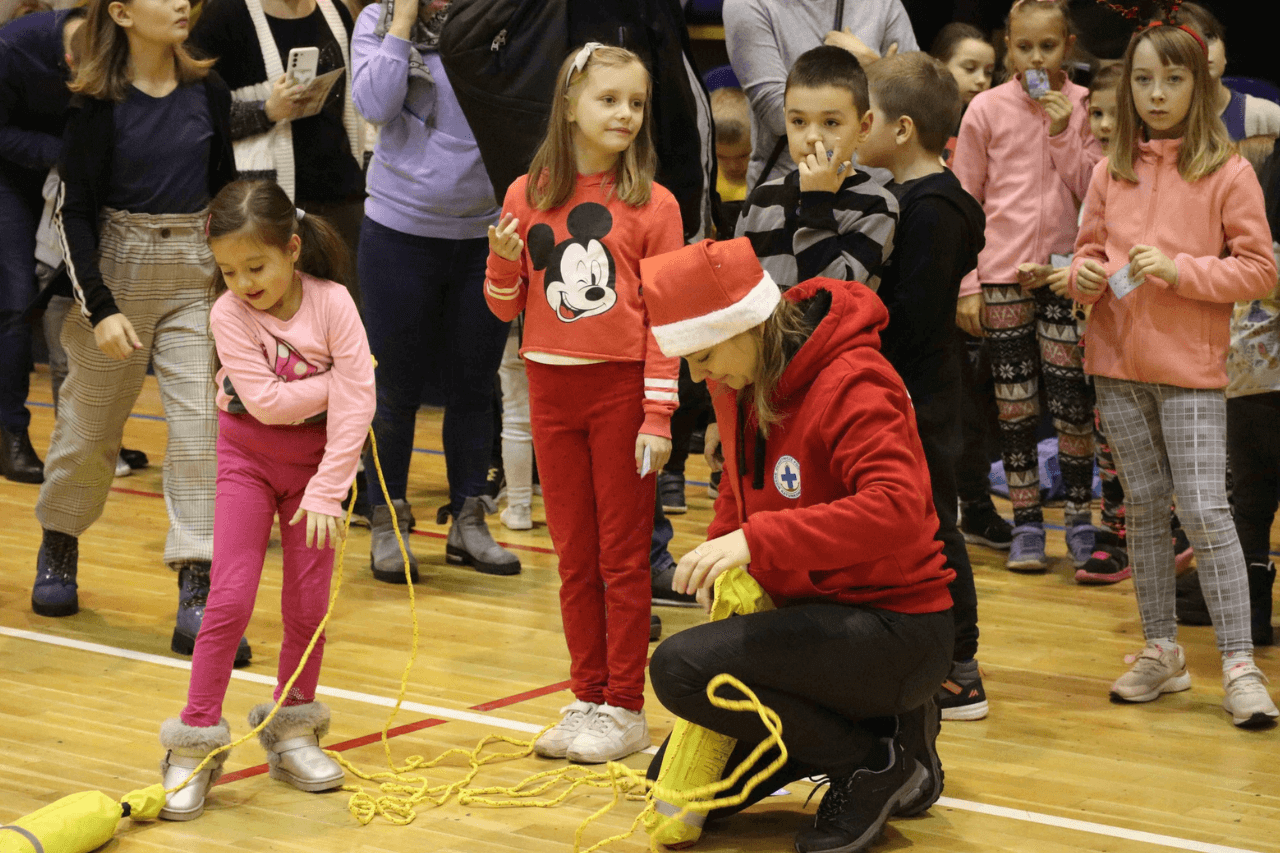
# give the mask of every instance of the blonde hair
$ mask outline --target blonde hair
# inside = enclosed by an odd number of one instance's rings
[[[765,321],[748,332],[758,340],[760,363],[755,380],[751,386],[751,401],[761,433],[767,436],[771,427],[781,422],[784,416],[774,407],[774,397],[780,379],[790,360],[813,331],[804,320],[804,310],[799,304],[783,297]]]
[[[525,199],[536,209],[547,210],[563,205],[572,196],[577,182],[577,168],[568,113],[570,106],[579,96],[593,67],[620,67],[635,63],[645,70],[647,86],[641,127],[632,144],[619,156],[613,172],[611,192],[628,205],[640,206],[649,202],[657,160],[651,134],[652,118],[652,79],[638,55],[622,47],[602,46],[593,50],[581,71],[572,70],[577,49],[564,60],[557,75],[547,133],[531,161]]]
[[[117,1],[128,7],[131,0],[90,0],[85,24],[81,29],[83,36],[83,54],[69,87],[72,92],[103,100],[122,101],[126,97],[131,81],[129,74],[130,49],[126,31],[114,21],[109,12],[110,5]],[[205,79],[214,60],[196,60],[187,51],[184,45],[176,44],[173,48],[177,80],[180,86]]]
[[[1215,172],[1234,154],[1235,147],[1215,110],[1214,83],[1210,77],[1205,51],[1193,35],[1175,26],[1157,25],[1138,31],[1131,39],[1123,60],[1123,72],[1117,90],[1117,126],[1109,154],[1110,174],[1115,178],[1137,183],[1134,165],[1136,144],[1145,136],[1145,128],[1136,108],[1132,90],[1133,58],[1139,44],[1149,41],[1163,65],[1180,65],[1190,70],[1193,78],[1192,98],[1178,155],[1177,169],[1184,181],[1192,182]]]

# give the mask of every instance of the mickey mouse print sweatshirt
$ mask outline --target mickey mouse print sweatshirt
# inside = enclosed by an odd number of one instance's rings
[[[669,421],[678,404],[679,359],[663,356],[649,329],[649,319],[640,295],[640,259],[673,251],[684,245],[679,207],[671,192],[654,182],[650,202],[635,208],[615,196],[607,173],[579,175],[574,193],[565,204],[547,211],[536,210],[526,201],[527,174],[514,181],[506,193],[503,210],[520,220],[516,231],[525,244],[519,260],[509,261],[491,252],[486,266],[485,299],[495,315],[508,322],[525,311],[525,324],[521,355],[532,360],[555,364],[581,364],[607,361],[645,362],[644,434],[670,437]]]

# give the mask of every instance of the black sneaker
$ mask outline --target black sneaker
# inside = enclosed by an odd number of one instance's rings
[[[658,475],[657,488],[664,512],[668,514],[684,514],[688,510],[685,494],[685,479],[683,475],[660,471]]]
[[[708,486],[708,497],[713,501],[717,499],[720,491],[721,471],[715,471],[710,474]]]
[[[989,706],[982,683],[981,674],[976,661],[969,661],[964,663],[953,663],[950,673],[939,689],[936,700],[941,712],[941,719],[956,721],[973,721],[985,718],[989,712]]]
[[[145,452],[138,450],[130,449],[122,447],[119,453],[119,457],[124,460],[131,470],[139,470],[147,468],[149,464],[149,459]]]
[[[372,513],[366,492],[362,490],[357,493],[354,507],[351,506],[351,491],[349,490],[347,495],[341,503],[344,516],[348,509],[351,508],[351,525],[370,529]]]
[[[936,742],[941,726],[941,714],[935,699],[931,697],[924,705],[899,716],[897,740],[907,761],[914,759],[923,767],[928,775],[927,783],[920,789],[918,796],[902,800],[894,811],[894,817],[907,817],[920,814],[929,809],[941,796],[944,786],[944,774],[936,747]]]
[[[921,797],[921,792],[929,785],[928,772],[917,760],[908,757],[893,739],[885,739],[889,757],[888,766],[878,771],[862,768],[849,775],[829,779],[830,786],[823,798],[813,825],[797,833],[794,845],[797,853],[856,853],[867,849],[876,841],[889,817],[904,803]]]
[[[980,544],[994,549],[1007,550],[1011,547],[1013,536],[1012,524],[998,514],[993,504],[987,501],[963,505],[959,527],[967,543]]]
[[[661,637],[662,625],[660,617],[655,614],[651,614],[649,642],[655,642]]]
[[[698,606],[695,595],[675,592],[672,588],[672,580],[674,576],[676,567],[674,563],[667,567],[651,574],[651,590],[652,604],[656,606],[692,607]]]

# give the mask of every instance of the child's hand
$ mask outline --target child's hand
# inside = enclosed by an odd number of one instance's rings
[[[864,68],[882,58],[874,49],[867,45],[856,35],[852,31],[850,27],[846,27],[843,31],[833,30],[828,32],[824,40],[824,45],[840,47],[853,54]],[[898,43],[894,42],[889,47],[884,55],[893,57],[898,51]]]
[[[637,474],[643,472],[644,453],[646,446],[649,450],[650,455],[649,466],[649,473],[661,470],[668,460],[671,454],[672,444],[670,439],[643,433],[638,433],[635,445],[635,458]]]
[[[518,236],[519,219],[508,213],[503,215],[499,222],[496,226],[492,225],[488,226],[488,236],[490,249],[500,257],[510,261],[519,260],[524,244],[523,240]]]
[[[95,341],[101,351],[110,358],[117,360],[124,360],[134,351],[143,347],[131,323],[123,313],[116,313],[101,320],[94,328]]]
[[[1039,99],[1039,102],[1051,119],[1049,130],[1049,136],[1056,136],[1066,129],[1074,107],[1070,99],[1060,91],[1052,90]]]
[[[962,297],[957,300],[956,317],[956,323],[959,328],[971,336],[980,338],[985,336],[985,331],[982,322],[982,315],[983,301],[981,293],[977,293]]]
[[[1049,287],[1050,291],[1056,295],[1062,297],[1068,297],[1069,271],[1069,267],[1060,267],[1052,270],[1046,278],[1046,283]]]
[[[1129,251],[1130,265],[1130,278],[1136,282],[1141,282],[1143,276],[1152,275],[1164,280],[1172,287],[1176,287],[1178,280],[1178,273],[1176,263],[1160,250],[1152,246],[1144,245],[1136,245]]]
[[[1108,285],[1108,276],[1105,269],[1095,260],[1087,259],[1078,267],[1076,274],[1076,287],[1082,294],[1091,295],[1101,293]]]
[[[328,547],[336,548],[342,537],[341,519],[337,516],[333,516],[304,509],[300,507],[288,524],[293,525],[299,523],[305,516],[306,522],[306,546],[321,549]]]
[[[715,579],[728,569],[749,564],[751,557],[744,532],[739,529],[724,536],[705,542],[683,556],[678,563],[672,582],[673,591],[684,594],[695,593],[699,604],[709,613],[713,602]]]
[[[799,183],[802,192],[824,191],[834,193],[838,191],[844,180],[851,173],[852,165],[850,161],[837,164],[828,154],[822,142],[817,140],[814,144],[814,153],[810,153],[798,164],[800,175]]]
[[[1048,283],[1050,277],[1054,270],[1052,266],[1044,264],[1025,263],[1017,266],[1016,277],[1017,281],[1023,290],[1033,290],[1041,287]]]

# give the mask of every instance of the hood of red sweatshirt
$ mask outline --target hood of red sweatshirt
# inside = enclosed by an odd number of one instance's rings
[[[784,371],[775,393],[775,400],[781,408],[786,408],[786,401],[794,394],[810,385],[819,372],[842,354],[860,347],[872,347],[878,350],[880,345],[880,331],[886,327],[889,319],[887,310],[875,293],[861,283],[827,278],[814,278],[800,283],[786,291],[784,298],[794,302],[800,302],[824,293],[830,296],[830,306],[809,337],[791,359]]]

